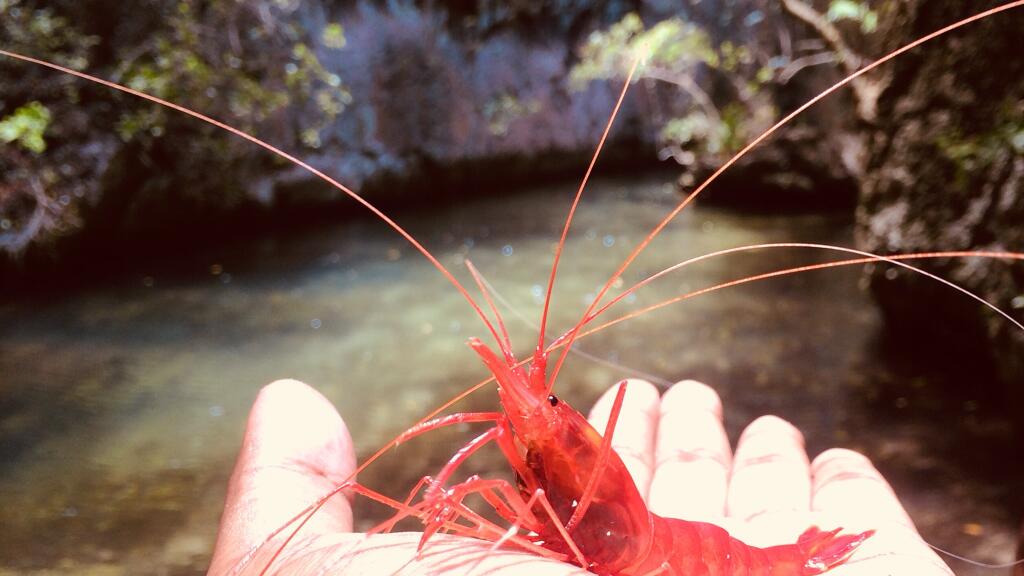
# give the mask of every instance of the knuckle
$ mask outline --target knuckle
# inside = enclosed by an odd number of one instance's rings
[[[728,471],[730,467],[730,462],[721,452],[699,447],[698,448],[684,449],[682,448],[671,451],[659,459],[656,463],[656,469],[669,464],[713,463]]]

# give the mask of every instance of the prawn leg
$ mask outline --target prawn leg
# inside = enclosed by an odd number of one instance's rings
[[[453,425],[467,423],[492,422],[497,422],[503,418],[503,414],[496,412],[477,412],[475,413],[458,413],[445,416],[424,422],[412,427],[401,434],[393,441],[396,446],[418,436],[430,431]]]
[[[494,439],[508,459],[517,474],[524,478],[533,476],[518,453],[512,440],[514,434],[506,417],[503,413],[495,412],[482,412],[478,413],[458,413],[430,420],[413,427],[403,433],[394,441],[396,445],[427,432],[444,427],[462,423],[495,422],[495,428],[502,429]],[[444,469],[437,479],[441,485],[454,471],[454,467],[449,470],[448,476],[443,476]],[[414,494],[424,484],[422,479],[410,494]],[[444,468],[452,467],[454,458]]]
[[[598,488],[598,482],[608,464],[608,457],[611,450],[612,439],[624,401],[628,381],[624,380],[619,383],[617,391],[602,440],[599,452],[598,462],[591,474],[586,487],[580,497],[579,503],[570,519],[566,524],[566,530],[572,530],[583,518]]]
[[[536,489],[528,500],[524,500],[519,489],[503,479],[484,479],[474,476],[444,492],[445,505],[453,510],[459,510],[484,522],[490,523],[463,505],[463,499],[472,494],[478,494],[501,514],[499,507],[494,505],[497,501],[501,507],[507,507],[519,514],[518,518],[505,517],[513,523],[505,532],[505,536],[494,543],[496,547],[515,535],[521,527],[538,533],[543,526],[532,510],[537,504],[542,508],[547,519],[557,527],[561,536],[579,563],[586,567],[586,561],[579,547],[561,524],[554,509],[541,488]],[[436,533],[437,529],[430,531],[428,526],[421,541],[421,547],[429,534]]]
[[[514,433],[506,416],[500,413],[466,413],[452,415],[427,422],[403,434],[404,439],[438,428],[464,422],[494,421],[495,425],[458,450],[434,479],[426,477],[419,482],[410,495],[409,502],[424,484],[429,485],[419,507],[433,510],[432,516],[424,519],[425,527],[419,544],[420,550],[433,534],[452,521],[457,514],[470,514],[485,522],[485,520],[463,506],[462,502],[467,495],[477,493],[494,508],[499,515],[514,525],[507,533],[512,534],[521,526],[538,533],[544,526],[532,512],[534,505],[539,504],[548,518],[556,527],[560,535],[581,565],[587,565],[584,556],[559,519],[543,490],[538,487],[528,501],[524,501],[519,490],[504,480],[484,480],[473,477],[448,489],[442,489],[448,480],[469,457],[492,440],[498,445],[515,471],[530,485],[537,485],[533,474],[522,459],[513,441]],[[391,525],[410,514],[401,509],[395,517],[385,523]],[[621,408],[624,385],[617,400],[617,413]],[[610,424],[614,427],[614,417]]]
[[[436,531],[442,529],[447,532],[469,537],[492,539],[502,538],[506,541],[510,540],[521,548],[539,555],[560,559],[564,556],[537,546],[527,539],[514,535],[508,537],[506,530],[486,519],[462,504],[461,499],[452,502],[453,513],[450,517],[439,524]],[[395,509],[404,517],[417,517],[425,520],[428,512],[423,502],[413,507],[407,506],[393,499],[357,483],[353,483],[347,488],[354,493]],[[465,519],[471,525],[459,524],[459,519]],[[467,491],[462,497],[468,494],[472,491]]]
[[[427,422],[406,432],[403,436],[403,440],[435,429],[460,423],[492,421],[496,424],[460,448],[435,477],[426,476],[413,488],[405,502],[407,506],[423,486],[427,485],[420,507],[434,510],[432,517],[424,519],[426,526],[420,542],[420,548],[454,514],[463,496],[459,496],[466,482],[446,490],[443,488],[450,478],[467,459],[491,441],[495,441],[516,468],[526,471],[525,465],[521,462],[511,439],[511,430],[505,416],[499,413],[466,413],[452,415]],[[513,510],[505,505],[496,505],[494,501],[497,497],[492,494],[484,497],[502,517],[514,522]],[[399,508],[395,516],[376,528],[375,531],[387,530],[400,520],[411,515],[408,508],[404,509]],[[529,513],[528,524],[535,527],[538,523],[533,515]],[[522,513],[521,508],[514,512]]]

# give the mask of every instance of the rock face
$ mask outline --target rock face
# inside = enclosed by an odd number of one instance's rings
[[[868,134],[868,163],[857,214],[859,246],[863,249],[883,254],[949,250],[1024,251],[1024,60],[1016,56],[1021,49],[1020,14],[1010,11],[972,25],[894,61],[891,80],[879,99],[879,121]],[[1024,378],[1024,331],[968,298],[927,278],[889,267],[878,267],[870,276],[870,285],[891,326],[918,343],[915,347],[936,359],[936,350],[948,350],[956,361],[983,360],[1020,408]],[[964,287],[1012,314],[1018,320],[1024,320],[1024,268],[1016,261],[970,258],[921,262],[921,266]],[[959,19],[978,12],[996,2],[912,0],[893,4],[894,13],[886,16],[885,38],[892,49]]]
[[[456,37],[460,27],[451,25],[452,14],[411,8],[402,10],[382,8],[362,3],[349,10],[329,15],[321,4],[311,5],[301,18],[314,37],[333,20],[343,24],[347,44],[343,50],[318,50],[323,64],[339,75],[352,96],[352,106],[320,134],[324,144],[314,162],[356,189],[372,186],[374,194],[387,194],[388,183],[416,184],[425,177],[439,175],[431,167],[462,164],[471,172],[485,169],[484,160],[517,158],[530,162],[556,155],[579,155],[595,146],[619,89],[609,83],[593,83],[581,92],[571,92],[567,82],[574,45],[557,20],[549,23],[551,33],[534,35],[511,26],[496,28],[481,38],[477,29]],[[626,104],[616,134],[651,143],[653,135],[638,130],[636,101]],[[301,180],[307,177],[294,171],[292,177]],[[443,183],[431,177],[433,186]],[[461,175],[474,181],[472,173]]]
[[[757,10],[757,1],[725,6],[714,2],[702,6],[704,11],[648,2],[570,3],[556,7],[546,2],[526,3],[517,8],[477,5],[471,15],[435,6],[400,8],[364,3],[333,11],[322,3],[304,4],[298,17],[313,39],[335,21],[344,27],[346,43],[343,50],[314,46],[325,67],[338,75],[352,97],[348,109],[321,133],[322,146],[311,162],[350,186],[377,199],[419,192],[436,199],[440,188],[476,189],[521,183],[528,179],[577,174],[599,139],[620,88],[618,81],[592,82],[582,89],[570,89],[569,76],[587,32],[609,26],[630,11],[638,11],[652,22],[685,13],[718,40],[742,41],[754,32],[737,16]],[[851,209],[856,195],[856,184],[841,158],[841,145],[833,134],[850,126],[839,98],[790,126],[771,145],[758,148],[717,183],[709,201],[755,209]],[[636,165],[656,162],[660,107],[665,107],[637,85],[625,101],[601,165],[606,169],[618,159]],[[284,189],[283,202],[334,201],[338,193],[321,186],[305,172],[297,169],[274,175],[261,184],[267,198]],[[792,108],[823,88],[795,82],[765,97],[763,107]],[[669,89],[684,100],[680,89]]]

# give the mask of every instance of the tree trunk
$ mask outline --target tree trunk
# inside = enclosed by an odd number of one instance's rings
[[[1024,60],[1021,56],[1024,10],[1014,9],[968,26],[909,53],[890,64],[891,80],[879,95],[877,120],[868,130],[867,171],[862,183],[857,218],[858,243],[863,249],[882,254],[945,250],[1024,251]],[[1001,390],[1020,410],[1024,377],[1024,332],[963,295],[922,276],[888,266],[877,266],[870,274],[870,285],[892,329],[931,361],[944,356],[960,366],[968,365],[966,386],[980,386],[985,381],[1001,383]],[[1024,266],[1019,262],[971,258],[920,262],[923,267],[978,294],[1020,320],[1024,319]],[[888,51],[960,19],[998,4],[988,0],[910,0],[887,3],[880,18],[886,28],[880,30]]]

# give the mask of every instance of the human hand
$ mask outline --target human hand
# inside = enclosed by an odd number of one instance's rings
[[[761,547],[793,543],[811,524],[827,531],[842,526],[844,534],[875,530],[844,563],[830,570],[827,576],[951,576],[952,572],[923,541],[890,486],[865,456],[851,450],[829,449],[809,463],[802,434],[791,423],[774,416],[761,416],[744,429],[733,453],[722,423],[722,403],[712,388],[694,381],[679,382],[662,395],[652,384],[631,379],[612,444],[629,469],[650,510],[662,516],[716,523],[749,545]],[[589,420],[598,430],[603,431],[616,393],[614,386],[596,403]]]
[[[229,482],[223,515],[208,575],[260,574],[294,528],[292,524],[248,559],[249,553],[268,536],[309,505],[348,480],[357,465],[350,434],[333,405],[313,388],[293,380],[282,380],[263,387],[251,410],[238,459]],[[422,554],[416,555],[420,533],[398,533],[369,536],[354,532],[351,502],[341,493],[329,499],[273,562],[267,574],[329,574],[364,575],[461,573],[476,565],[475,574],[519,574],[528,569],[532,576],[557,576],[586,573],[574,566],[514,550],[492,550],[489,541],[435,534]]]
[[[921,540],[888,484],[864,456],[847,450],[831,449],[809,463],[799,431],[785,421],[771,416],[759,418],[744,431],[733,456],[722,423],[721,401],[711,388],[689,380],[676,385],[661,397],[654,386],[634,379],[629,385],[613,442],[653,512],[666,516],[714,522],[749,544],[764,546],[791,542],[811,524],[827,529],[842,526],[846,532],[877,530],[848,561],[828,574],[838,576],[914,574],[924,576],[953,574]],[[303,508],[348,478],[356,464],[349,432],[329,401],[307,385],[293,381],[278,381],[264,388],[254,405],[231,481],[209,575],[229,574],[255,545]],[[329,500],[274,562],[271,573],[322,573],[327,566],[349,574],[432,574],[473,570],[478,573],[520,574],[527,570],[537,576],[582,573],[580,568],[513,550],[492,551],[490,543],[466,538],[436,535],[422,554],[415,553],[419,533],[368,536],[352,532],[352,513],[349,501],[340,495]],[[595,406],[589,420],[603,433],[615,392],[614,386]],[[245,573],[259,573],[283,541],[278,537],[247,563]]]

